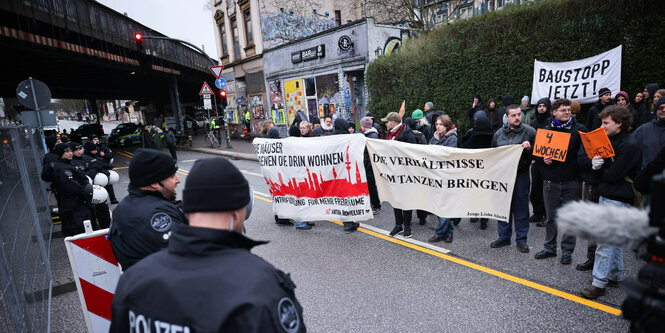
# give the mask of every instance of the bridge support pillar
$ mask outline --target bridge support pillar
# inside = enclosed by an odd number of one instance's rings
[[[177,81],[175,77],[170,80],[169,85],[169,93],[171,101],[171,104],[173,115],[176,119],[176,133],[181,133],[183,129],[182,126],[182,119],[183,119],[181,111],[181,106],[179,98],[178,86]]]

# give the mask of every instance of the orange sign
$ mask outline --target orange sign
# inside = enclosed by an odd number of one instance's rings
[[[403,102],[400,108],[398,114],[399,112],[400,117],[403,117],[405,113],[405,100],[403,100]]]
[[[591,159],[595,156],[600,156],[603,158],[609,158],[615,156],[615,153],[612,146],[610,141],[603,127],[599,127],[599,128],[593,131],[587,133],[583,133],[578,131],[581,137],[587,156]]]
[[[546,157],[549,156],[554,160],[564,162],[567,156],[568,150],[568,146],[571,134],[562,132],[548,130],[538,129],[536,136],[533,153],[534,156]]]

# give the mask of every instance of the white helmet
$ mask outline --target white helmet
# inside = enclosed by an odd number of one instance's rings
[[[114,158],[111,158],[108,164],[110,165],[113,164],[114,160]]]
[[[108,193],[105,188],[99,185],[93,185],[93,191],[91,203],[94,204],[100,204],[106,202],[108,198]]]
[[[90,177],[86,175],[86,176],[88,180],[88,182],[91,186],[93,183],[92,177],[91,179]]]
[[[94,185],[98,185],[102,186],[102,187],[107,185],[109,181],[108,177],[104,174],[102,173],[97,173],[94,178]]]
[[[108,170],[109,174],[108,179],[109,177],[109,183],[111,184],[115,184],[119,181],[119,177],[118,173],[112,170]]]

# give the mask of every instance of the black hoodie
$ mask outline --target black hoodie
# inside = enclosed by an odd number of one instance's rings
[[[499,123],[499,127],[503,127],[503,116],[505,115],[507,107],[514,103],[514,96],[510,95],[504,95],[502,99],[502,105],[497,115]]]
[[[339,118],[335,119],[333,127],[334,127],[333,134],[333,135],[342,134],[350,134],[349,130],[347,129],[349,128],[348,123],[344,118],[338,117]]]
[[[551,120],[551,102],[549,98],[545,97],[540,99],[536,105],[536,113],[534,118],[529,125],[535,129],[540,129],[550,124]],[[537,111],[538,105],[543,104],[548,108],[546,112],[541,114]]]
[[[471,132],[469,137],[462,145],[463,148],[491,148],[492,139],[495,132],[492,129],[491,124],[488,118],[484,116],[479,116],[476,120],[472,131]]]

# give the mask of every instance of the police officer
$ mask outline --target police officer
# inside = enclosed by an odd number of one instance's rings
[[[120,277],[113,300],[110,332],[149,331],[148,323],[180,332],[305,332],[301,306],[294,294],[295,286],[289,276],[249,251],[252,247],[267,243],[252,240],[242,235],[244,222],[251,212],[251,192],[247,181],[237,168],[225,158],[217,157],[197,161],[192,168],[184,189],[184,209],[189,219],[189,225],[179,224],[175,226],[167,251],[161,251],[142,260]]]
[[[126,270],[143,258],[167,246],[171,231],[174,224],[186,224],[186,218],[180,206],[181,202],[175,201],[176,195],[175,189],[180,180],[176,174],[178,168],[171,156],[159,151],[148,149],[138,151],[130,162],[129,169],[130,182],[127,196],[114,208],[109,237],[113,251],[121,266]]]
[[[53,182],[53,163],[60,157],[55,150],[55,145],[62,142],[59,138],[55,136],[49,136],[44,139],[49,152],[43,157],[43,166],[41,176],[42,180],[46,182]]]
[[[71,163],[73,157],[73,153],[69,144],[63,143],[59,143],[55,145],[54,151],[60,157],[53,163],[53,180],[58,192],[59,202],[58,200],[60,218],[62,225],[62,232],[65,237],[75,235],[84,232],[83,220],[91,220],[92,216],[89,206],[86,203],[92,198],[87,194],[93,186],[88,183],[88,179],[85,174]]]
[[[85,173],[90,179],[94,179],[98,173],[107,172],[108,166],[103,161],[99,160],[95,156],[88,153],[88,149],[96,147],[92,142],[88,142],[84,145],[76,142],[70,142],[70,147],[73,152],[72,164]],[[110,211],[107,203],[105,202],[93,204],[91,206],[93,217],[97,224],[96,229],[101,229],[108,228],[110,223]],[[86,154],[84,154],[83,146],[87,147]]]
[[[97,147],[97,154],[102,160],[108,164],[108,169],[112,169],[113,159],[113,153],[111,149],[106,145],[100,142],[99,137],[94,134],[91,136],[91,140]],[[111,183],[108,183],[105,187],[109,195],[110,203],[113,204],[118,204],[114,191],[114,189]]]

